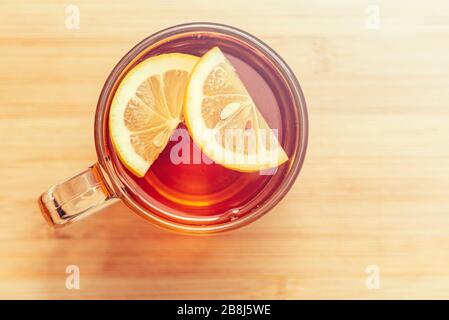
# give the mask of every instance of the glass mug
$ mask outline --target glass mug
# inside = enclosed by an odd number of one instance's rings
[[[105,207],[118,200],[122,200],[132,210],[150,222],[163,228],[189,234],[210,234],[234,229],[245,225],[259,218],[275,206],[287,193],[297,178],[305,157],[308,137],[308,120],[305,100],[298,82],[290,68],[271,48],[250,34],[229,26],[211,23],[191,23],[167,28],[145,39],[128,52],[114,68],[105,83],[98,101],[95,118],[94,133],[98,162],[83,172],[62,183],[55,185],[41,195],[38,201],[43,215],[50,225],[58,227],[85,217]],[[174,52],[190,53],[200,56],[209,49],[217,45],[234,62],[240,65],[242,61],[258,72],[257,77],[262,76],[263,81],[249,81],[256,87],[248,89],[262,114],[273,118],[281,129],[279,140],[289,157],[289,161],[266,177],[261,187],[236,209],[213,212],[214,207],[210,207],[207,215],[190,213],[200,210],[193,206],[180,206],[171,199],[164,199],[164,193],[148,196],[130,176],[118,159],[110,143],[108,129],[108,116],[109,108],[117,86],[130,69],[141,61],[151,56],[163,53]],[[271,93],[265,96],[257,97],[262,90],[263,82],[268,83]],[[260,109],[257,99],[263,107],[269,101],[278,105],[276,110],[270,105]],[[158,181],[170,174],[170,170],[163,169]],[[188,181],[178,192],[189,191]],[[209,181],[212,186],[215,181]]]

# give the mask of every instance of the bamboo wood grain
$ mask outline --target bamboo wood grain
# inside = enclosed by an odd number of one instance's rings
[[[449,298],[449,28],[449,3],[445,1],[343,1],[230,1],[124,1],[120,2],[76,1],[81,13],[80,30],[68,30],[65,26],[65,8],[70,2],[52,1],[1,1],[0,13],[0,298],[140,298],[266,298],[283,299],[308,298]],[[52,185],[79,172],[94,162],[93,119],[97,97],[109,72],[123,55],[137,42],[162,28],[191,21],[215,21],[240,27],[265,41],[285,59],[296,73],[305,92],[310,114],[310,138],[307,158],[299,179],[287,197],[269,214],[250,226],[232,233],[211,237],[189,237],[172,234],[149,225],[120,203],[84,221],[63,230],[50,230],[40,215],[36,200],[38,195]],[[81,273],[81,290],[66,290],[67,265],[79,265]],[[377,264],[381,275],[380,290],[367,290],[365,267]],[[367,6],[377,3],[380,10],[380,30],[366,29]]]

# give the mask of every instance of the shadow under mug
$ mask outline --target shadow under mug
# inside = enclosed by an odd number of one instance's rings
[[[308,120],[305,100],[298,82],[293,73],[283,60],[268,46],[253,36],[236,28],[224,25],[211,23],[190,23],[167,28],[145,39],[128,52],[120,61],[112,71],[106,81],[99,98],[96,111],[94,132],[98,162],[81,173],[62,183],[53,186],[39,197],[38,201],[43,215],[51,226],[58,227],[85,217],[109,205],[115,201],[121,200],[135,212],[154,224],[170,230],[191,234],[207,234],[230,230],[243,226],[259,218],[275,206],[287,193],[296,179],[303,163],[306,151],[308,135]],[[167,41],[183,34],[207,33],[208,32],[219,34],[234,38],[252,47],[269,60],[281,75],[290,91],[294,114],[288,115],[294,119],[296,128],[293,151],[288,166],[288,171],[281,185],[270,196],[269,200],[262,203],[256,203],[250,213],[238,218],[211,224],[204,224],[201,220],[191,223],[183,223],[170,218],[170,213],[152,204],[144,207],[132,194],[132,190],[125,184],[107,151],[107,115],[111,100],[118,85],[125,74],[137,63],[144,58],[146,53],[160,42]]]

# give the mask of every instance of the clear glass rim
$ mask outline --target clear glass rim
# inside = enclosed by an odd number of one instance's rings
[[[106,179],[119,198],[123,200],[128,207],[151,222],[166,229],[191,234],[207,234],[231,230],[246,225],[261,217],[273,208],[289,191],[297,178],[304,162],[308,140],[308,117],[306,103],[302,90],[296,77],[284,60],[267,45],[260,40],[244,31],[227,25],[205,22],[197,22],[178,25],[164,29],[146,38],[132,48],[117,64],[111,72],[104,85],[98,101],[95,118],[94,133],[97,156],[103,170]],[[283,183],[273,194],[268,201],[264,202],[258,209],[236,220],[214,225],[198,225],[184,224],[165,219],[161,215],[149,211],[138,204],[127,191],[107,154],[106,139],[104,130],[107,120],[105,116],[108,103],[117,81],[142,54],[150,46],[156,44],[171,36],[191,32],[209,32],[220,33],[238,38],[256,48],[270,59],[284,76],[293,95],[299,122],[299,135],[294,154],[294,160]],[[157,212],[162,212],[158,207],[152,207]]]

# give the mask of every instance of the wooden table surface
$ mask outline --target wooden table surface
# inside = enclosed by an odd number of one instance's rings
[[[353,0],[339,1],[272,0],[256,1],[117,1],[50,1],[1,1],[0,11],[0,298],[149,298],[153,299],[190,298],[449,298],[449,2]],[[93,118],[98,95],[109,72],[123,55],[137,42],[162,28],[190,21],[213,21],[237,26],[261,38],[282,55],[298,76],[306,96],[310,115],[310,137],[307,158],[299,179],[284,200],[268,215],[249,226],[231,233],[212,237],[192,237],[173,234],[150,225],[119,203],[67,229],[54,231],[48,228],[41,217],[36,201],[38,195],[52,185],[81,171],[96,160],[93,137]],[[66,29],[66,6],[76,4],[80,10],[80,29]],[[80,290],[66,289],[67,265],[80,267]],[[380,277],[379,287],[374,282],[377,270]]]

